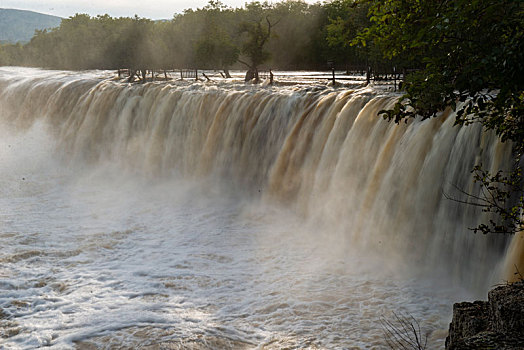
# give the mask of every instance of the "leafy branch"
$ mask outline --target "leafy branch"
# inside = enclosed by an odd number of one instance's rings
[[[480,184],[480,195],[475,195],[467,192],[455,186],[453,187],[464,196],[461,198],[457,198],[444,193],[445,197],[456,202],[474,206],[481,207],[483,212],[494,214],[494,217],[489,219],[488,223],[483,223],[471,229],[475,233],[479,232],[485,234],[489,233],[514,234],[524,230],[524,221],[522,214],[524,207],[524,192],[522,186],[522,170],[519,166],[513,171],[509,172],[499,171],[493,175],[483,169],[481,164],[474,167],[472,171],[474,182]]]

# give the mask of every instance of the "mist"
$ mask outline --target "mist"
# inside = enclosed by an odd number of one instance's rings
[[[342,92],[319,88],[271,87],[261,89],[240,83],[126,84],[114,79],[110,73],[1,69],[2,141],[3,212],[6,217],[2,230],[4,293],[0,304],[17,322],[1,324],[11,334],[6,343],[13,347],[142,346],[159,342],[179,346],[198,346],[200,337],[213,346],[241,348],[264,344],[270,348],[384,345],[379,319],[400,311],[415,316],[427,330],[430,344],[441,344],[446,333],[450,301],[479,294],[500,275],[497,266],[508,242],[500,237],[473,237],[461,229],[483,214],[439,200],[440,188],[466,180],[459,169],[476,158],[469,145],[481,138],[486,146],[484,164],[500,165],[511,152],[492,135],[475,128],[455,129],[429,119],[398,127],[376,117],[376,112],[394,102],[394,98],[370,89]],[[420,183],[405,174],[418,174],[432,180]],[[429,222],[422,214],[426,211],[436,213]],[[407,149],[421,150],[411,155]],[[441,230],[456,232],[446,236]]]

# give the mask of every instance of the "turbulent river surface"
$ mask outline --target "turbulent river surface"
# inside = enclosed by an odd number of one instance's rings
[[[481,212],[445,199],[443,193],[459,196],[458,188],[474,193],[478,190],[468,174],[476,163],[495,170],[509,163],[510,148],[476,126],[453,127],[454,115],[396,125],[382,120],[376,113],[393,104],[397,96],[380,88],[334,88],[319,84],[254,86],[239,82],[159,82],[131,85],[114,79],[110,72],[66,72],[0,67],[0,349],[29,349],[47,346],[58,349],[130,348],[259,349],[387,349],[384,322],[412,316],[428,339],[428,349],[443,347],[453,302],[482,297],[490,286],[499,281],[498,269],[508,244],[504,238],[477,236],[466,229],[479,223]]]

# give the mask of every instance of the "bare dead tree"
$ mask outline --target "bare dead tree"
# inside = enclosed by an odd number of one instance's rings
[[[390,320],[383,317],[380,319],[386,342],[391,349],[414,350],[425,350],[427,346],[427,334],[423,335],[419,324],[412,315],[404,315],[401,313],[397,313],[393,312],[394,319]]]

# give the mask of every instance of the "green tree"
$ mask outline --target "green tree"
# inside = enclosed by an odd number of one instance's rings
[[[272,34],[266,45],[268,51],[271,52],[271,56],[267,64],[278,69],[312,69],[318,61],[325,64],[325,60],[320,57],[320,52],[316,51],[316,40],[324,40],[319,35],[323,22],[323,7],[319,4],[310,5],[302,1],[290,0],[274,3],[269,10],[269,16],[273,21],[278,20],[278,25],[272,28]]]
[[[271,7],[268,3],[253,2],[246,5],[245,12],[246,19],[241,22],[239,26],[239,31],[245,35],[241,46],[241,53],[245,56],[237,61],[247,66],[250,69],[246,75],[246,81],[254,78],[258,82],[258,70],[260,65],[268,60],[271,56],[270,52],[267,50],[266,45],[271,35],[272,28],[279,21],[273,21],[270,17],[269,11]]]
[[[475,178],[489,195],[476,198],[470,195],[463,201],[483,207],[485,211],[496,212],[502,220],[493,220],[476,228],[480,232],[506,232],[513,233],[524,228],[524,223],[520,215],[523,209],[522,191],[521,160],[524,148],[524,40],[524,3],[520,0],[423,0],[415,1],[393,0],[369,0],[371,25],[368,29],[364,30],[356,42],[362,43],[373,42],[380,46],[387,58],[403,57],[419,64],[421,69],[407,76],[404,85],[405,93],[392,110],[382,111],[385,117],[396,122],[418,115],[425,118],[438,116],[439,112],[449,107],[457,112],[456,124],[465,125],[479,121],[485,128],[494,130],[503,141],[512,141],[515,153],[515,170],[508,174],[490,174],[479,167],[474,169]]]
[[[357,37],[358,33],[369,26],[369,20],[367,16],[369,6],[365,3],[361,5],[353,0],[334,0],[326,5],[328,22],[325,26],[325,40],[327,45],[326,51],[331,61],[338,65],[368,65],[373,49],[372,45],[363,46],[355,45],[351,45],[352,41]],[[375,57],[381,57],[375,54]]]
[[[0,66],[19,65],[23,65],[25,60],[24,53],[24,47],[19,43],[15,44],[0,44]]]
[[[232,28],[231,19],[233,11],[219,1],[215,1],[211,0],[204,8],[198,11],[203,17],[204,24],[202,32],[195,45],[195,52],[196,60],[201,68],[218,68],[223,69],[227,77],[230,77],[229,68],[237,61],[239,54],[239,49],[235,44],[230,33]]]

